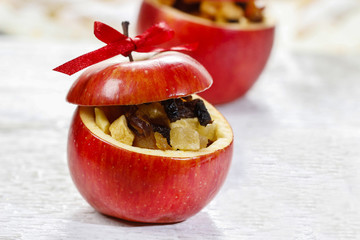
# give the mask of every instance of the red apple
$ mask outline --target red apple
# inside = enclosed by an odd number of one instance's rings
[[[80,105],[75,112],[70,129],[68,141],[68,160],[71,176],[80,193],[96,210],[106,215],[137,222],[166,223],[182,221],[197,213],[211,201],[219,190],[225,180],[231,161],[233,149],[233,134],[230,126],[223,116],[210,104],[205,101],[205,105],[217,126],[216,130],[217,140],[207,147],[198,151],[192,151],[154,150],[130,146],[117,141],[102,131],[96,124],[94,118],[94,106],[139,104],[190,95],[208,88],[212,81],[210,76],[200,64],[185,54],[168,52],[160,54],[149,60],[121,63],[91,67],[82,74],[72,87],[66,99],[70,102]]]
[[[171,28],[175,30],[175,38],[170,44],[181,43],[198,42],[199,46],[197,50],[187,53],[203,64],[213,77],[214,82],[211,88],[201,94],[199,94],[213,104],[219,104],[229,102],[244,95],[253,85],[263,70],[268,59],[272,48],[274,37],[274,25],[267,22],[241,25],[239,24],[219,24],[189,14],[168,6],[160,4],[158,0],[144,0],[140,8],[137,26],[137,31],[141,32],[153,24],[164,20]]]

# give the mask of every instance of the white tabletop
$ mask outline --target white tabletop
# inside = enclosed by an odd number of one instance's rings
[[[218,107],[232,125],[235,135],[235,151],[229,175],[222,189],[213,201],[197,215],[181,223],[165,225],[135,224],[103,216],[90,207],[80,195],[71,180],[67,166],[66,151],[67,131],[74,107],[64,101],[66,94],[74,78],[50,70],[54,67],[94,47],[90,45],[18,40],[13,42],[3,37],[0,42],[0,239],[210,239],[357,239],[360,235],[360,56],[319,55],[289,52],[275,49],[265,71],[255,86],[244,98]]]

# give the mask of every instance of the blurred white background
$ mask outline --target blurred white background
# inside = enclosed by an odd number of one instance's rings
[[[27,38],[64,40],[75,39],[87,41],[97,41],[92,36],[93,20],[99,20],[114,26],[118,26],[121,21],[128,20],[132,22],[132,28],[135,24],[137,13],[141,0],[0,0],[0,32],[4,34]],[[267,6],[268,14],[277,21],[277,46],[304,51],[324,52],[334,54],[350,54],[360,52],[360,0],[262,0]]]
[[[56,239],[72,240],[77,239],[180,239],[233,240],[237,239],[316,240],[360,239],[360,105],[359,69],[360,63],[360,0],[260,0],[267,5],[267,11],[277,22],[275,51],[259,81],[246,96],[219,108],[228,119],[235,133],[234,158],[227,180],[221,192],[203,211],[187,221],[172,225],[137,225],[115,220],[99,214],[84,201],[72,182],[67,168],[66,149],[68,127],[75,105],[66,103],[65,97],[75,77],[51,71],[54,67],[86,52],[96,49],[94,45],[102,43],[93,36],[93,21],[100,20],[120,30],[121,21],[130,20],[130,35],[134,35],[134,31],[140,0],[0,0],[0,211],[0,240],[31,239],[41,240]]]

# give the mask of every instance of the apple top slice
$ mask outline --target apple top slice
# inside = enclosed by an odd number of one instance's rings
[[[177,52],[165,52],[156,55],[150,59],[139,61],[110,64],[98,64],[91,67],[84,72],[73,84],[67,96],[67,101],[74,104],[88,106],[127,105],[132,105],[165,100],[172,98],[182,97],[201,92],[209,88],[212,83],[212,78],[205,68],[198,62],[187,55]]]

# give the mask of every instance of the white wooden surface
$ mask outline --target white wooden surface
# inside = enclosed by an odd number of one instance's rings
[[[95,47],[82,44],[24,41],[14,41],[1,37],[0,42],[0,240],[32,239],[279,239],[360,239],[360,229],[360,56],[334,56],[293,53],[275,49],[266,70],[252,90],[246,97],[219,108],[231,123],[235,133],[235,151],[232,166],[226,182],[221,191],[213,201],[197,215],[181,223],[166,225],[148,225],[131,223],[106,217],[94,211],[81,197],[71,181],[67,167],[66,156],[67,128],[75,106],[65,103],[65,96],[74,78],[51,71],[57,65]]]

